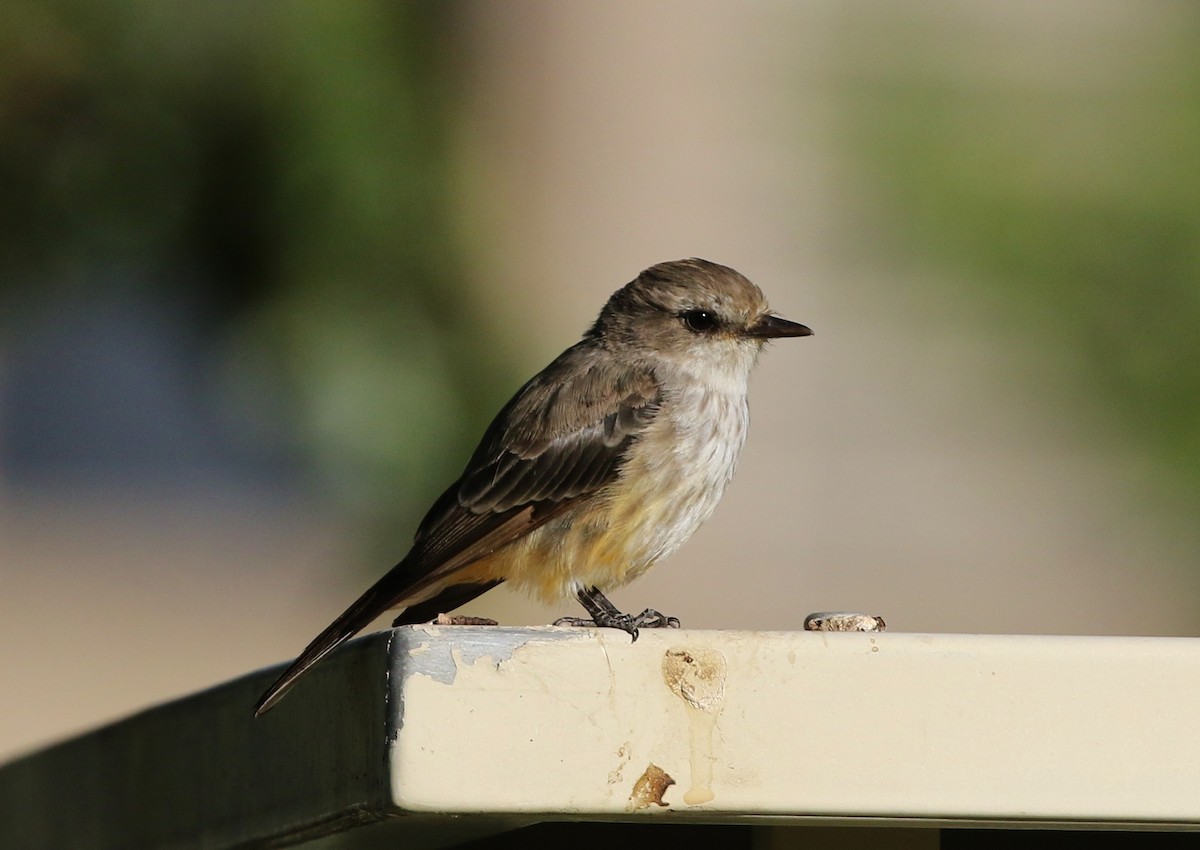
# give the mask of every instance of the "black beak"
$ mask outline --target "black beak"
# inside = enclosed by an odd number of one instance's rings
[[[813,331],[806,326],[769,314],[760,318],[745,331],[746,335],[765,339],[789,337],[800,337],[812,335]]]

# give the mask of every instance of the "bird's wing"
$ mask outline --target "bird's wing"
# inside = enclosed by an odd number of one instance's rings
[[[615,479],[629,448],[656,416],[662,400],[660,388],[651,370],[616,365],[588,339],[569,349],[523,387],[494,419],[460,478],[435,503],[420,524],[410,553],[366,592],[314,640],[259,701],[255,714],[262,714],[308,668],[385,611],[406,605],[406,601],[421,602],[420,595],[450,579],[454,573],[520,538],[562,513],[580,498],[601,489]],[[494,585],[481,582],[480,593]]]
[[[408,560],[414,572],[443,576],[515,540],[557,515],[576,499],[599,490],[615,478],[628,449],[656,416],[661,402],[660,388],[651,371],[614,366],[609,357],[599,357],[583,343],[568,351],[522,388],[491,424],[459,480],[433,506],[420,525]]]

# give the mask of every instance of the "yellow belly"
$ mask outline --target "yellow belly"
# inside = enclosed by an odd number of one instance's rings
[[[604,592],[621,586],[640,576],[658,560],[674,553],[711,514],[731,477],[745,435],[745,400],[734,398],[723,418],[689,416],[657,422],[636,446],[617,480],[608,488],[582,500],[577,507],[469,569],[482,571],[488,579],[500,578],[549,604],[574,596],[579,588],[597,587]]]

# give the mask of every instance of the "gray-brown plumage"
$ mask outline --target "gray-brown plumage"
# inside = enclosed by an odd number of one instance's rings
[[[460,605],[506,580],[549,602],[574,595],[599,625],[625,629],[636,639],[638,626],[657,625],[667,620],[649,609],[637,618],[619,613],[602,592],[626,583],[682,544],[713,510],[733,471],[747,425],[746,391],[748,375],[765,341],[777,337],[809,335],[809,328],[771,315],[760,290],[736,271],[708,261],[693,259],[654,265],[613,295],[583,338],[522,387],[494,419],[460,477],[436,501],[418,527],[411,552],[321,633],[258,701],[256,715],[270,709],[303,672],[388,609],[403,609],[395,624],[422,622]]]

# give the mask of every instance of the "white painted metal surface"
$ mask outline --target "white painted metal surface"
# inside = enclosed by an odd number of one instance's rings
[[[935,825],[992,824],[1200,829],[1200,741],[1193,728],[1200,711],[1200,640],[831,633],[644,631],[635,645],[622,633],[586,630],[424,626],[403,628],[359,640],[315,670],[278,707],[257,721],[250,716],[254,699],[276,671],[263,671],[0,767],[0,847],[104,848],[137,846],[226,847],[264,839],[283,845],[384,821],[388,825],[349,831],[364,841],[384,829],[416,848],[537,820],[669,818],[682,821]]]
[[[399,636],[394,656],[405,697],[404,722],[392,751],[392,788],[397,806],[414,811],[584,812],[615,815],[627,811],[634,783],[653,764],[673,778],[662,799],[675,811],[797,816],[1200,824],[1200,737],[1193,734],[1200,711],[1200,640],[938,635],[646,631],[633,646],[623,635],[552,630],[476,630],[447,641],[443,630]]]

